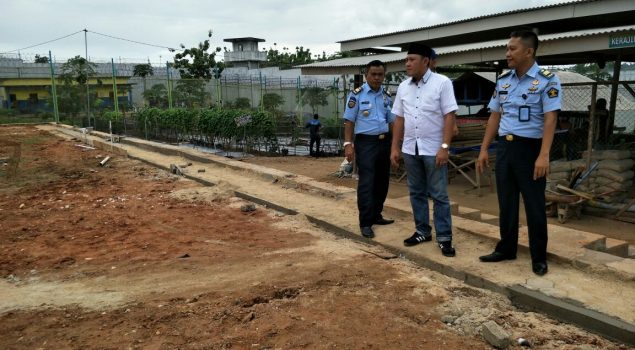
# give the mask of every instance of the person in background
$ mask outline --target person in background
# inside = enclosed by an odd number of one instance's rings
[[[309,152],[310,156],[319,157],[320,153],[320,144],[321,140],[320,131],[321,124],[319,120],[319,116],[316,112],[313,117],[313,119],[308,122],[305,127],[309,129],[310,135],[310,145]],[[316,146],[316,150],[314,153],[313,149],[314,143]]]

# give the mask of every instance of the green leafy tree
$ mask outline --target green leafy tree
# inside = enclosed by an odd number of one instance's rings
[[[599,81],[609,80],[611,77],[610,73],[608,73],[607,68],[602,69],[595,63],[590,64],[577,64],[573,66],[570,70],[577,73],[588,77],[594,80]]]
[[[48,56],[45,55],[41,56],[38,54],[35,55],[34,63],[48,64],[49,63],[49,59]]]
[[[133,76],[140,77],[142,78],[143,82],[143,93],[145,97],[146,87],[146,79],[148,76],[152,76],[154,75],[154,71],[152,66],[148,63],[149,64],[139,64],[134,66],[133,72]],[[147,101],[144,100],[145,105]]]
[[[246,109],[251,108],[251,103],[249,98],[245,97],[238,97],[234,102],[232,106],[235,108],[240,109]]]
[[[84,58],[80,56],[75,56],[62,65],[60,69],[61,73],[59,77],[62,82],[59,95],[60,109],[70,114],[74,119],[82,108],[86,106],[86,86],[90,78],[96,75],[95,71],[96,65],[88,61]]]
[[[183,105],[187,107],[202,107],[209,95],[205,90],[205,81],[199,80],[182,79],[177,81],[174,91],[174,98],[178,106],[179,105]]]
[[[217,47],[213,52],[208,52],[210,49],[210,40],[212,36],[212,31],[208,30],[208,39],[198,44],[198,47],[194,47],[187,49],[182,43],[180,46],[183,51],[178,53],[174,56],[174,63],[173,67],[179,70],[181,77],[187,79],[204,79],[208,82],[213,76],[212,68],[217,66],[215,59],[216,53],[221,51],[221,47]]]
[[[149,89],[143,93],[144,98],[148,101],[149,106],[152,107],[165,108],[167,105],[167,89],[165,85],[161,84],[155,84]]]
[[[274,111],[284,104],[284,99],[281,95],[274,93],[267,93],[262,96],[264,110],[270,111]]]
[[[282,69],[287,69],[297,65],[312,63],[313,61],[310,49],[304,49],[304,46],[295,47],[295,52],[291,53],[287,47],[283,47],[282,50],[278,50],[276,42],[273,47],[267,51],[267,61],[263,66],[276,66]]]
[[[324,51],[319,59],[318,57],[318,61],[325,61],[337,59],[355,57],[359,57],[368,55],[368,53],[366,53],[355,51],[344,51],[340,52],[337,52],[328,56]]]
[[[324,106],[328,104],[328,99],[329,91],[319,87],[309,87],[301,89],[301,102],[303,106],[308,105],[312,108],[312,113],[316,114],[318,106]]]

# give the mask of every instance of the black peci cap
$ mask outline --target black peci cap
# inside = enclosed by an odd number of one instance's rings
[[[432,55],[433,50],[428,46],[420,43],[412,43],[414,44],[410,44],[407,54],[418,54],[424,57],[426,57],[430,58]]]

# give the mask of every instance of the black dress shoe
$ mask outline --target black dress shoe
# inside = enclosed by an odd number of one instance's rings
[[[367,238],[372,238],[375,236],[374,232],[371,227],[361,227],[361,231],[362,235],[363,236]]]
[[[545,275],[548,271],[548,267],[546,262],[542,262],[540,263],[533,263],[532,265],[532,269],[535,274],[539,276],[541,276]]]
[[[381,218],[377,220],[376,219],[375,224],[380,225],[387,225],[391,224],[395,222],[395,220]]]
[[[516,256],[509,256],[504,254],[500,252],[494,251],[494,252],[488,255],[480,256],[479,259],[482,262],[499,262],[505,260],[512,260],[516,259]]]

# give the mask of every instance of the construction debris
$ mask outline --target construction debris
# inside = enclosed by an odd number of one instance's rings
[[[101,167],[105,166],[105,164],[109,161],[111,157],[109,156],[106,157],[99,163]]]
[[[255,204],[251,203],[247,204],[245,204],[240,207],[242,208],[240,208],[242,212],[252,212],[256,210],[256,208]]]
[[[95,148],[90,146],[88,146],[81,144],[76,144],[75,146],[89,150],[95,150]]]
[[[170,171],[171,173],[179,176],[183,176],[184,175],[181,169],[174,164],[170,164]]]

